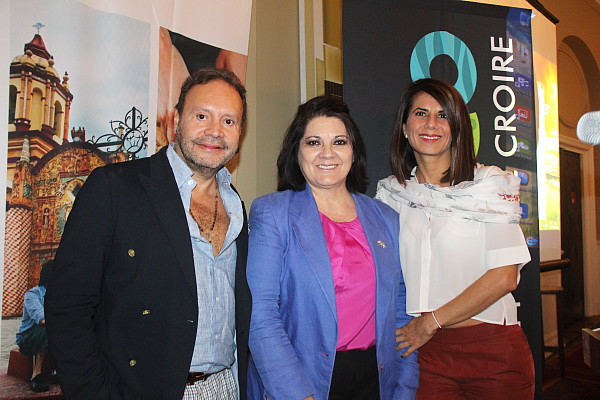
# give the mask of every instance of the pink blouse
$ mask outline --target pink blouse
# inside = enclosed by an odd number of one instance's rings
[[[320,212],[323,228],[328,248],[335,290],[338,325],[338,335],[337,350],[342,351],[356,349],[367,349],[375,344],[376,329],[375,320],[376,294],[376,280],[375,267],[370,249],[363,229],[359,219],[357,218],[349,222],[335,222]]]

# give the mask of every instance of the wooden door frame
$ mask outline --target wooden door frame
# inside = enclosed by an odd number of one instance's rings
[[[596,228],[595,191],[594,180],[594,155],[593,146],[582,142],[577,139],[560,135],[559,140],[560,147],[564,149],[581,155],[582,205],[582,231],[583,235],[584,273],[584,286],[585,316],[600,315],[600,275],[597,270],[598,257],[597,253]]]

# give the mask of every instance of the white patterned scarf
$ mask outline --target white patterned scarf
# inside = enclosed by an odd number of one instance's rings
[[[446,187],[430,184],[419,184],[414,176],[415,170],[413,169],[411,179],[406,181],[405,187],[398,182],[393,175],[378,182],[377,194],[379,198],[381,191],[387,192],[387,197],[413,208],[419,208],[429,214],[437,216],[449,216],[482,222],[501,223],[519,223],[521,212],[519,202],[520,179],[512,174],[504,172],[471,181],[465,181],[453,186]]]

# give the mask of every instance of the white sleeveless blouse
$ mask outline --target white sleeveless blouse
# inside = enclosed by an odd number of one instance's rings
[[[433,215],[420,208],[414,208],[392,198],[385,186],[393,186],[395,190],[402,190],[395,177],[391,176],[385,179],[386,185],[379,185],[376,198],[391,206],[399,213],[400,223],[399,246],[401,264],[407,290],[407,313],[414,316],[437,309],[456,297],[488,270],[494,268],[517,264],[520,270],[524,264],[530,261],[530,255],[520,227],[517,223],[501,223],[483,222],[456,217],[449,212],[447,216]],[[512,294],[509,293],[480,313],[472,318],[487,323],[512,325],[517,323],[517,306]],[[488,176],[506,173],[498,168],[478,165],[474,180],[482,179]]]

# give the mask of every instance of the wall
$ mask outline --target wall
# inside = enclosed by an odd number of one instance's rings
[[[574,0],[566,2],[562,0],[541,0],[544,6],[559,19],[556,29],[558,56],[559,131],[561,140],[561,147],[581,150],[583,166],[582,170],[584,187],[596,186],[592,190],[584,194],[582,200],[584,207],[593,205],[596,210],[600,210],[600,146],[592,148],[581,143],[576,137],[576,123],[586,111],[600,110],[600,74],[597,69],[600,63],[600,0]],[[600,238],[600,216],[596,211],[584,216],[584,262],[586,262],[584,274],[585,296],[585,316],[600,315],[600,263],[598,259],[600,255],[600,241],[594,243],[592,237]],[[555,306],[551,298],[543,299],[544,337],[551,340],[556,337]],[[560,273],[556,271],[542,275],[542,285],[561,284]]]
[[[600,0],[574,0],[566,2],[561,0],[543,0],[544,5],[561,21],[557,24],[557,37],[559,72],[558,78],[559,84],[559,105],[561,117],[560,134],[572,137],[577,135],[573,121],[579,118],[583,113],[594,110],[600,110],[600,75],[597,70],[600,64]],[[600,147],[594,148],[595,171],[588,171],[595,174],[595,196],[596,210],[600,210]],[[596,214],[596,236],[600,239],[600,215]]]
[[[253,0],[247,79],[246,85],[248,92],[248,124],[242,143],[235,183],[248,210],[252,201],[257,197],[276,190],[276,161],[282,139],[300,101],[300,73],[298,15],[298,2],[294,0]]]

